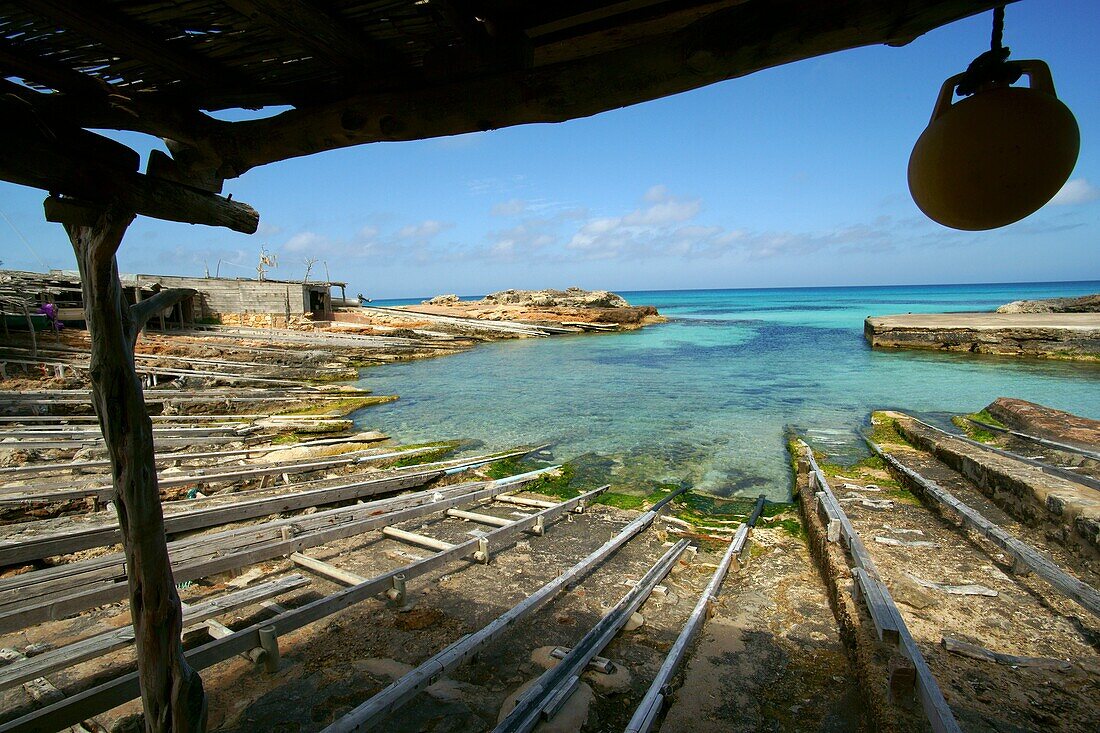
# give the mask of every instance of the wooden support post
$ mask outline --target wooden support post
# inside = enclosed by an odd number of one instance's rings
[[[114,203],[103,206],[90,206],[63,224],[74,249],[80,273],[86,321],[91,339],[90,376],[93,403],[112,464],[112,477],[125,557],[139,678],[147,731],[180,733],[206,730],[206,699],[201,680],[186,662],[181,644],[182,612],[169,561],[157,480],[152,429],[134,362],[134,343],[142,324],[136,321],[132,309],[124,301],[115,255],[134,213]]]

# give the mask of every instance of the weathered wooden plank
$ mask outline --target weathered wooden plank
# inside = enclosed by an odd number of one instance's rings
[[[1073,668],[1073,663],[1065,659],[1023,656],[993,651],[984,647],[946,636],[941,638],[941,645],[946,651],[982,661],[1016,667],[1027,667],[1065,671]]]
[[[21,683],[89,660],[127,646],[133,642],[134,634],[132,627],[126,627],[95,635],[0,668],[0,691]],[[183,624],[188,626],[205,621],[211,617],[228,613],[250,606],[307,585],[309,581],[301,575],[292,575],[184,607]]]
[[[387,572],[356,585],[225,637],[186,652],[187,661],[195,669],[201,669],[260,646],[259,629],[272,626],[276,633],[282,636],[388,590],[397,574],[411,580],[443,565],[466,558],[478,550],[480,541],[472,539],[449,550]],[[1,725],[0,733],[29,733],[33,731],[56,730],[133,699],[139,695],[137,673],[131,673],[72,696],[67,699]],[[506,547],[513,537],[541,523],[552,521],[608,489],[604,486],[485,534],[485,538],[495,547]],[[665,504],[663,500],[654,507],[658,510]]]
[[[206,500],[189,500],[165,503],[165,531],[170,534],[315,506],[364,497],[383,492],[398,491],[427,483],[444,475],[444,471],[438,470],[393,477],[385,477],[292,493],[284,493],[252,499],[247,498],[261,492],[240,492],[234,496],[243,500],[233,504],[173,513],[174,505],[212,503]],[[0,538],[0,565],[7,565],[74,552],[88,548],[116,544],[120,539],[117,523],[108,515],[99,525],[74,527],[70,524],[56,532],[28,538],[24,537],[28,529],[25,525],[12,525],[22,533],[15,538]]]
[[[884,597],[882,587],[862,568],[857,567],[851,570],[861,592],[861,596],[870,613],[879,639],[891,645],[897,645],[900,639],[895,617]]]
[[[181,560],[169,545],[174,579],[178,582],[204,577],[323,544],[329,541],[358,535],[373,529],[492,497],[516,489],[556,466],[493,482],[483,489],[433,501],[434,492],[428,493],[427,499],[406,508],[385,512],[363,505],[327,512],[327,518],[341,513],[343,521],[328,528],[275,540],[268,540],[245,549],[215,549],[210,553],[209,538],[197,538],[205,542],[191,543],[192,547],[205,548],[205,553],[193,559]],[[6,589],[0,592],[0,633],[47,620],[55,620],[94,606],[118,600],[126,595],[126,581],[119,561],[110,562],[89,562],[89,572],[69,579],[69,583],[58,583],[56,576],[65,574],[40,571],[0,581]],[[352,520],[353,513],[370,513],[366,518]],[[302,521],[274,523],[280,528]]]
[[[1100,592],[1066,572],[1053,561],[1030,545],[1013,536],[969,506],[964,503],[934,481],[925,477],[906,466],[868,438],[867,443],[889,466],[918,487],[923,494],[954,515],[960,517],[966,525],[1013,557],[1017,562],[1030,569],[1056,589],[1095,615],[1100,617]]]
[[[364,455],[370,448],[324,459],[282,463],[273,463],[258,467],[240,468],[228,471],[217,468],[184,476],[169,474],[159,480],[159,487],[163,489],[210,483],[234,481],[263,476],[305,473],[393,458],[407,457],[434,451],[435,447],[423,447],[379,454]],[[95,496],[103,498],[111,498],[113,486],[102,485],[58,490],[47,488],[37,489],[33,486],[17,486],[0,488],[0,503],[24,503],[46,502]]]

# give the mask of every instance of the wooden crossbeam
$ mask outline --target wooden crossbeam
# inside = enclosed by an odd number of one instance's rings
[[[26,681],[64,669],[130,645],[135,637],[132,626],[126,627],[88,637],[80,641],[50,650],[40,655],[0,668],[0,690],[4,690]],[[290,575],[282,578],[187,606],[183,610],[184,627],[204,622],[214,616],[226,614],[308,585],[309,581],[301,575]]]
[[[393,73],[408,69],[401,56],[385,45],[363,35],[345,20],[339,17],[334,9],[298,0],[226,0],[226,4],[248,18],[258,21],[299,42],[306,48],[339,67],[377,73]]]
[[[177,42],[159,37],[156,30],[135,21],[116,11],[106,3],[87,0],[80,2],[68,2],[64,0],[22,0],[27,10],[53,21],[61,27],[89,38],[126,57],[137,58],[159,69],[170,76],[201,88],[252,87],[257,86],[237,72],[187,48]]]
[[[395,527],[384,527],[381,532],[387,537],[426,548],[438,550],[448,550],[454,547],[455,544],[419,534],[399,529]]]
[[[367,581],[365,577],[338,567],[329,563],[298,552],[290,554],[290,559],[297,565],[310,570],[324,577],[348,586],[357,585]]]
[[[186,652],[188,663],[195,669],[201,669],[260,646],[260,628],[272,627],[278,635],[285,635],[388,590],[397,574],[412,579],[442,566],[474,555],[483,541],[489,541],[498,547],[506,547],[512,537],[530,530],[537,522],[549,523],[607,490],[609,486],[604,486],[488,533],[483,539],[472,539],[457,545],[451,549],[387,572],[356,585],[292,610],[273,619],[235,632],[231,635]],[[137,674],[131,673],[79,693],[68,700],[42,709],[0,725],[0,733],[20,733],[44,730],[55,730],[131,700],[139,694]],[[653,519],[648,513],[634,522],[644,518]]]

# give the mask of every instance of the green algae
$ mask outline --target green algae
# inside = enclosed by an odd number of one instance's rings
[[[348,397],[338,400],[322,400],[307,406],[282,411],[276,414],[289,415],[301,415],[334,414],[342,416],[347,416],[354,412],[367,407],[392,402],[398,400],[398,395],[369,395],[365,396]]]

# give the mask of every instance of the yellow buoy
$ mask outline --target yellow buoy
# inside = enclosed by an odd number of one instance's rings
[[[1015,62],[1030,79],[1031,87],[991,85],[952,105],[953,92],[963,75],[957,75],[945,81],[930,122],[915,144],[908,166],[908,181],[913,200],[926,215],[945,226],[962,230],[987,230],[1011,224],[1038,210],[1058,192],[1071,174],[1079,152],[1080,140],[1078,125],[1071,111],[1057,98],[1048,66],[1040,60]]]

